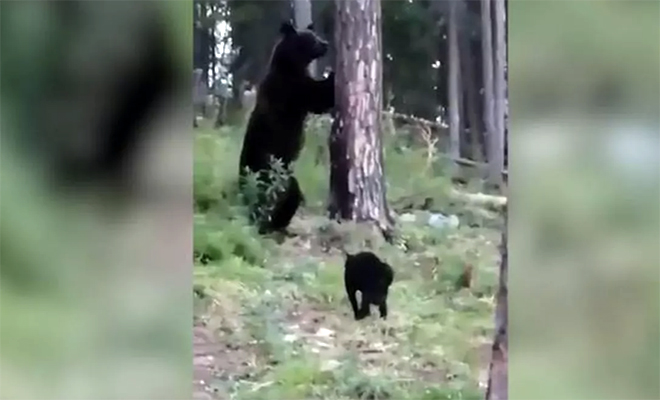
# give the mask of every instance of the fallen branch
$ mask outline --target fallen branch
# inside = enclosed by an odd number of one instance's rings
[[[417,125],[427,129],[422,132],[422,136],[429,136],[429,138],[423,137],[424,141],[428,143],[430,138],[430,129],[432,128],[445,130],[449,127],[440,123],[424,119],[416,116],[403,114],[390,111],[383,111],[383,115],[388,115],[396,122],[404,122],[413,125]],[[488,167],[487,163],[477,162],[469,159],[461,158],[455,158],[451,157],[445,153],[442,153],[443,155],[459,165],[467,167],[477,168],[485,172]],[[501,172],[505,178],[508,178],[508,170],[506,169]],[[435,138],[434,146],[437,142],[437,138]]]
[[[487,164],[478,162],[471,160],[463,158],[454,158],[447,156],[450,159],[458,164],[462,166],[476,168],[481,170],[485,170],[489,167],[488,166]],[[506,169],[502,171],[503,176],[504,176],[508,178],[508,170]]]
[[[506,197],[502,196],[491,195],[480,193],[467,193],[452,189],[450,192],[450,196],[456,199],[464,201],[472,204],[481,205],[488,205],[499,209],[504,207],[507,204],[508,200]]]
[[[390,117],[393,121],[401,123],[402,122],[407,123],[413,125],[420,125],[424,126],[428,128],[443,129],[447,129],[448,127],[440,123],[411,115],[403,114],[390,111],[383,111],[383,114]]]

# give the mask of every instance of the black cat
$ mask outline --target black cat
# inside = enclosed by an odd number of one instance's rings
[[[387,316],[387,299],[389,286],[393,283],[394,271],[390,265],[382,261],[374,254],[370,252],[362,252],[355,254],[349,254],[344,252],[346,258],[344,278],[346,291],[350,302],[354,312],[355,319],[360,320],[370,315],[370,304],[377,305],[379,308],[381,318],[385,319]],[[357,291],[361,291],[361,305],[358,307],[356,296]]]

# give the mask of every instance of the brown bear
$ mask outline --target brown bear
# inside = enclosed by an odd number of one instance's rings
[[[266,188],[272,185],[271,172],[273,159],[278,159],[287,170],[297,158],[304,144],[304,124],[306,116],[310,113],[320,114],[330,112],[334,105],[334,72],[321,81],[309,76],[308,67],[311,62],[327,54],[329,44],[315,33],[312,24],[303,30],[298,30],[288,21],[281,25],[280,32],[281,38],[274,47],[266,76],[258,86],[255,106],[250,116],[244,138],[240,159],[240,177],[244,179],[246,172],[257,173],[259,182]],[[290,175],[269,206],[271,211],[267,215],[254,219],[258,208],[268,207],[264,189],[252,206],[251,214],[261,233],[285,230],[304,199],[296,178]]]

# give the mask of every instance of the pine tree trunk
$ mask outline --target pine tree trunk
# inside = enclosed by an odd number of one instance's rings
[[[389,232],[392,224],[386,202],[386,191],[383,173],[383,160],[381,136],[382,79],[381,5],[379,0],[336,0],[335,41],[337,50],[336,81],[335,85],[336,107],[329,143],[331,165],[329,210],[330,218],[375,222],[383,232]]]
[[[488,386],[485,397],[486,400],[508,400],[508,231],[508,225],[507,221],[508,211],[508,204],[504,210],[504,217],[505,223],[500,246],[500,252],[501,256],[500,267],[499,286],[496,299],[495,322],[495,330],[489,374]]]
[[[200,113],[204,115],[205,111],[206,90],[206,86],[204,84],[204,69],[198,68],[193,70],[193,109],[194,127],[197,127],[197,117]]]
[[[449,67],[448,90],[448,113],[449,119],[450,155],[453,160],[457,159],[461,157],[460,151],[461,119],[459,104],[460,76],[460,63],[458,43],[457,12],[457,0],[449,1],[448,36],[448,53]],[[457,166],[454,165],[452,176],[456,176]]]
[[[504,211],[505,224],[500,247],[501,256],[499,286],[496,300],[495,321],[495,333],[493,343],[488,385],[485,398],[489,400],[508,400],[508,394],[508,254],[508,205]],[[495,113],[494,117],[496,130],[490,135],[489,161],[492,183],[501,184],[506,140],[507,122],[505,116],[507,112],[507,94],[505,65],[506,67],[506,7],[505,0],[495,0],[494,16],[496,28],[495,80],[494,85]],[[490,11],[487,18],[492,19]]]
[[[475,73],[475,68],[471,50],[471,40],[467,35],[463,35],[460,42],[461,44],[460,49],[461,63],[463,70],[461,74],[462,78],[462,85],[465,95],[465,112],[464,114],[469,121],[469,149],[464,149],[465,154],[474,161],[479,162],[483,161],[483,152],[481,144],[481,137],[483,131],[479,100],[480,98],[479,92],[477,87],[478,77]]]
[[[484,125],[486,136],[487,149],[486,158],[490,165],[489,170],[491,178],[495,173],[491,165],[493,149],[492,146],[495,129],[494,122],[494,97],[493,74],[493,56],[492,33],[491,0],[481,0],[482,43],[483,67],[483,76],[484,94],[483,99]]]
[[[504,166],[508,171],[508,136],[509,120],[508,81],[508,61],[509,63],[508,51],[508,0],[503,0],[504,6],[504,43],[506,44],[507,48],[505,56],[505,67],[504,71],[505,87],[505,98],[506,98],[504,106]],[[505,177],[505,183],[508,176],[508,173]]]
[[[491,159],[491,169],[493,173],[493,183],[499,186],[502,182],[502,172],[504,168],[505,134],[506,84],[505,73],[507,46],[505,32],[506,14],[504,0],[494,0],[494,14],[496,39],[494,72],[495,70],[494,87],[494,109],[495,133],[492,137],[492,146],[493,151]]]

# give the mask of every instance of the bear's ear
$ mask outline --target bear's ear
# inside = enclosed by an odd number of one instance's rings
[[[314,31],[314,24],[312,23],[310,23],[307,27],[306,29],[310,31]]]
[[[281,34],[285,36],[290,35],[296,33],[296,29],[295,28],[291,22],[283,22],[281,26],[279,31],[280,33]]]

